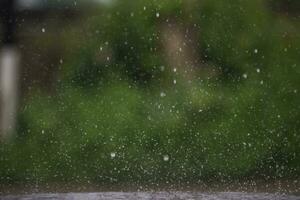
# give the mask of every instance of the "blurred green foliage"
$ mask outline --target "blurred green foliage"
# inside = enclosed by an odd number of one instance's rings
[[[65,62],[63,70],[60,75],[62,80],[57,87],[57,95],[53,96],[39,93],[29,99],[21,112],[21,124],[18,136],[14,142],[0,147],[0,182],[28,181],[35,180],[43,182],[56,181],[134,182],[193,181],[226,178],[231,179],[252,177],[275,178],[297,178],[300,173],[300,108],[300,98],[299,21],[271,10],[270,1],[253,0],[249,1],[235,0],[224,1],[210,0],[197,1],[193,0],[140,1],[122,0],[110,7],[102,10],[98,16],[89,19],[85,25],[89,36],[79,42],[78,53]],[[171,23],[183,28],[193,27],[196,37],[193,42],[197,44],[196,52],[201,61],[200,67],[205,66],[215,72],[204,76],[197,69],[193,72],[196,77],[188,79],[178,72],[174,72],[168,61],[162,40],[162,27]]]

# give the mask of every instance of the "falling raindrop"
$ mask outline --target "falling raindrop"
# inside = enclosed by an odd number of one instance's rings
[[[111,152],[110,157],[111,155],[112,160],[113,159],[116,157],[116,153],[115,152]]]
[[[162,92],[160,94],[161,97],[166,97],[166,93]]]
[[[169,156],[168,155],[164,155],[163,158],[163,159],[165,162],[169,161]]]
[[[263,79],[262,81],[261,79],[260,84],[263,85],[264,83]]]

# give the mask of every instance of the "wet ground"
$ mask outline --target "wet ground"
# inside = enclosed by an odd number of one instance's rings
[[[148,186],[142,184],[132,185],[115,184],[111,185],[106,184],[104,185],[66,183],[52,184],[41,184],[37,183],[33,184],[27,184],[21,183],[17,185],[0,185],[0,200],[84,200],[121,200],[126,199],[133,200],[137,199],[146,200],[199,200],[261,200],[300,200],[300,180],[275,181],[269,182],[255,180],[257,181],[235,182],[226,183],[216,182],[208,184],[204,183],[199,183],[195,185],[186,183],[171,185],[170,184],[164,185],[164,184],[153,186],[154,185]]]
[[[208,193],[186,192],[104,192],[102,193],[75,193],[53,194],[40,194],[22,195],[12,196],[14,195],[4,196],[0,197],[1,200],[121,200],[125,199],[136,200],[196,200],[238,200],[242,199],[247,200],[300,200],[300,196],[289,195],[279,194],[257,193],[240,193],[236,192],[216,193]]]

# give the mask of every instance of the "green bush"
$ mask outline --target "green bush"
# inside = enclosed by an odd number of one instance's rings
[[[300,175],[299,94],[299,48],[300,44],[298,22],[294,22],[271,11],[265,1],[227,1],[221,2],[216,0],[194,1],[134,2],[126,0],[116,4],[88,22],[90,37],[83,41],[78,54],[65,64],[62,83],[58,87],[58,94],[53,97],[38,93],[27,102],[21,114],[22,124],[18,136],[13,143],[1,146],[0,173],[1,181],[22,181],[26,180],[55,181],[135,182],[190,181],[225,178],[263,177],[268,178],[294,178]],[[205,76],[196,70],[194,79],[188,80],[181,73],[174,73],[168,64],[161,40],[161,26],[170,20],[182,27],[196,26],[197,55],[202,59],[203,64],[217,73]]]

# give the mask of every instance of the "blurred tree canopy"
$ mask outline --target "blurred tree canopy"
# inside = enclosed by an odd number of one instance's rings
[[[223,179],[256,177],[268,179],[299,177],[300,171],[300,123],[299,108],[300,104],[299,15],[296,10],[299,6],[299,1],[259,0],[244,1],[240,0],[221,1],[217,0],[191,0],[139,1],[123,0],[114,2],[111,6],[100,8],[95,14],[64,33],[64,43],[69,50],[55,77],[55,95],[39,91],[26,99],[20,115],[20,124],[19,133],[14,142],[0,147],[0,182],[37,180],[41,181],[94,181],[125,182],[198,181],[210,179]],[[80,35],[73,34],[80,29]],[[290,17],[284,13],[293,13]]]

